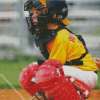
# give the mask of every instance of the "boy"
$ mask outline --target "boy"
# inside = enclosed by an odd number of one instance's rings
[[[97,75],[98,68],[93,60],[93,59],[90,53],[89,53],[85,43],[83,39],[80,35],[76,35],[66,28],[66,26],[71,25],[70,21],[66,18],[68,14],[68,9],[66,0],[29,0],[25,3],[24,7],[25,11],[29,11],[30,16],[26,18],[28,25],[30,33],[34,35],[37,47],[38,47],[43,55],[43,56],[48,60],[44,62],[41,60],[39,60],[38,63],[34,64],[33,63],[27,66],[21,74],[20,77],[20,85],[27,91],[32,95],[34,95],[36,91],[42,91],[40,92],[44,94],[46,93],[55,100],[83,100],[89,97],[91,89],[94,88],[97,83],[98,76]],[[78,94],[77,91],[82,91]],[[33,78],[31,77],[35,77],[35,79]]]

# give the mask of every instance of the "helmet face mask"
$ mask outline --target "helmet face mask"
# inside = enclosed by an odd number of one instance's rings
[[[46,27],[47,21],[46,23],[47,19],[46,21],[47,15],[47,13],[45,12],[40,11],[42,12],[35,17],[32,17],[33,14],[32,11],[33,10],[35,9],[29,9],[29,15],[30,16],[26,17],[26,19],[30,33],[32,34],[30,35],[34,35],[35,33],[39,33],[39,31],[41,31],[46,28]],[[33,22],[33,18],[37,18],[38,22]],[[35,26],[35,24],[36,24],[36,25]]]
[[[46,8],[46,6],[42,4],[39,0],[28,0],[24,5],[24,11],[28,11],[28,10],[33,8],[31,7],[33,7],[38,10],[40,10],[44,8]]]
[[[30,16],[26,17],[26,19],[30,33],[33,35],[36,33],[40,33],[45,30],[46,30],[46,25],[49,23],[54,23],[61,24],[61,20],[65,18],[66,17],[68,13],[68,9],[67,5],[66,0],[43,0],[46,2],[46,6],[41,3],[40,0],[28,0],[24,5],[24,11],[29,11],[29,15]],[[32,17],[32,14],[33,16],[32,10],[39,10],[42,12],[35,17]],[[37,26],[36,24],[35,26],[35,21],[34,23],[32,18],[37,18],[38,22]],[[56,17],[54,18],[52,17],[54,13],[55,15],[56,13]],[[43,9],[46,9],[46,11],[43,11]],[[34,8],[34,9],[31,8],[35,7]]]

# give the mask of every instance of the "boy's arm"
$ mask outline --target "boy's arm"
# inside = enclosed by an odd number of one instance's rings
[[[100,71],[100,58],[94,57],[94,59],[93,57],[94,61],[99,69]]]

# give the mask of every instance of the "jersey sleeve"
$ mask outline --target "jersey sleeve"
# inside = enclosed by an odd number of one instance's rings
[[[66,41],[63,37],[65,36],[61,36],[63,35],[59,32],[57,36],[55,37],[57,38],[55,38],[48,43],[47,45],[47,49],[49,53],[50,54],[49,59],[57,60],[62,63],[64,64],[66,60],[66,52],[67,46],[66,48],[67,42],[67,38]]]

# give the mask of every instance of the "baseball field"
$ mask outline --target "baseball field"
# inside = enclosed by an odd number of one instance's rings
[[[23,68],[27,67],[26,66],[34,61],[36,61],[36,58],[32,57],[24,56],[26,57],[19,59],[21,60],[10,61],[6,60],[0,61],[0,100],[30,100],[31,96],[19,86],[19,76]],[[90,98],[86,100],[100,100],[100,77],[98,80],[98,83],[94,89],[92,90]],[[98,73],[98,76],[100,76],[100,70]]]

